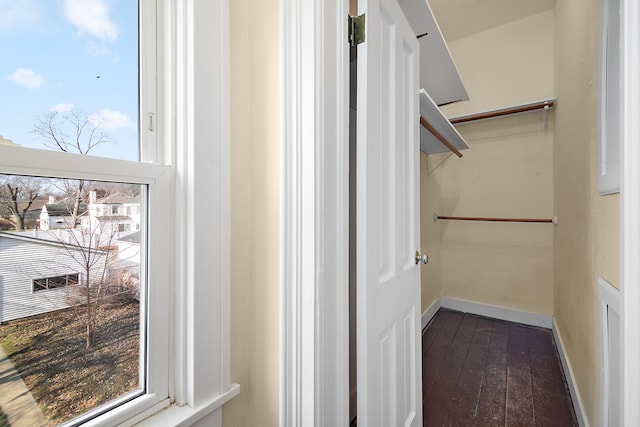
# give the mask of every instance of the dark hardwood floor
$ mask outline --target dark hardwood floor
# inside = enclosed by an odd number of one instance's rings
[[[553,426],[578,426],[568,390],[551,331],[539,328],[441,309],[423,332],[423,413],[425,427],[442,426]]]

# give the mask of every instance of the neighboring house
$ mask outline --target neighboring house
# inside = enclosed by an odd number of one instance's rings
[[[140,286],[140,274],[141,252],[140,248],[141,238],[141,232],[139,231],[130,234],[122,238],[117,241],[117,263],[111,266],[110,273],[115,274],[121,282],[135,288],[136,297],[139,298]]]
[[[94,224],[98,223],[107,224],[111,227],[117,226],[117,231],[123,235],[140,230],[141,217],[140,212],[140,197],[118,192],[102,198],[98,199],[95,191],[91,191],[90,195],[88,211],[89,215],[86,220]]]
[[[76,261],[81,258],[83,248],[57,240],[52,234],[35,231],[15,233],[0,232],[0,251],[2,258],[0,265],[0,322],[4,322],[57,310],[69,307],[67,286],[78,283],[84,279],[84,267]],[[91,272],[92,280],[102,276],[108,252],[94,251],[97,261]]]
[[[139,266],[140,262],[140,252],[141,232],[137,231],[122,238],[117,241],[118,255],[119,264],[128,266],[133,265]]]
[[[73,204],[68,201],[53,203],[51,199],[50,202],[44,205],[40,213],[40,230],[48,230],[70,228],[72,224],[72,220]],[[80,215],[86,211],[86,205],[81,204],[79,210]],[[76,225],[80,224],[80,219],[76,218]]]
[[[84,218],[81,228],[84,230],[92,229],[94,232],[99,233],[100,246],[107,245],[112,246],[116,245],[116,241],[129,234],[134,230],[135,225],[132,219],[127,216],[117,216],[99,216],[92,219]]]

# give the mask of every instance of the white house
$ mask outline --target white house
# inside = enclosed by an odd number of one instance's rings
[[[102,229],[117,227],[118,236],[123,236],[129,233],[140,230],[141,215],[140,214],[140,197],[131,195],[121,192],[117,192],[100,199],[98,199],[95,191],[91,191],[89,201],[88,212],[89,214],[87,218],[83,219],[84,223],[101,224]]]
[[[73,206],[67,202],[54,203],[51,199],[50,202],[44,205],[40,213],[40,230],[48,230],[68,228],[71,227]],[[85,211],[84,205],[81,205],[80,213]]]
[[[117,240],[118,256],[119,264],[128,265],[140,264],[140,250],[141,234],[139,231],[130,234]]]
[[[86,269],[81,263],[83,248],[56,239],[53,233],[32,231],[19,233],[0,232],[0,251],[2,258],[0,265],[0,322],[4,322],[70,307],[67,301],[69,295],[67,287],[83,280]],[[94,250],[95,257],[91,271],[91,281],[101,277],[105,269],[108,253]]]

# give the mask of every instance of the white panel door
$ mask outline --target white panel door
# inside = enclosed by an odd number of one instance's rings
[[[359,14],[366,13],[366,34],[364,43],[358,45],[357,102],[357,190],[356,194],[357,290],[357,382],[358,425],[362,427],[383,426],[422,426],[420,311],[420,266],[415,264],[415,252],[419,248],[419,44],[396,0],[359,0]]]

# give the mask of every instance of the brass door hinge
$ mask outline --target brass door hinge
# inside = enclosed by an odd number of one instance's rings
[[[356,17],[352,16],[348,16],[348,27],[349,25],[348,34],[348,40],[351,47],[354,47],[361,43],[365,42],[365,14]]]

